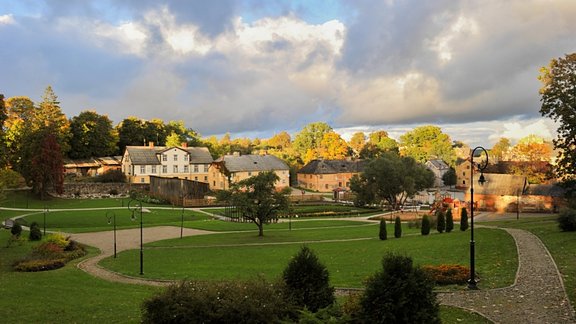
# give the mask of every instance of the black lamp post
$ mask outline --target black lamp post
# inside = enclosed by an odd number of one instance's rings
[[[44,207],[43,214],[43,236],[47,235],[46,234],[46,214],[48,213],[48,209],[45,205]]]
[[[142,206],[142,202],[137,199],[131,199],[128,204],[128,208],[132,213],[132,220],[136,219],[135,218],[134,213],[139,210],[140,216],[140,275],[143,275],[143,227]]]
[[[181,226],[180,237],[182,240],[183,236],[183,231],[184,221],[184,217],[185,201],[184,203],[185,197],[183,193],[181,197],[182,198],[182,202],[181,217]]]
[[[477,283],[475,277],[475,252],[474,229],[474,181],[473,177],[474,171],[474,164],[473,159],[477,150],[481,150],[486,156],[485,162],[477,164],[478,170],[480,171],[479,184],[483,185],[485,181],[483,170],[487,167],[488,163],[488,153],[483,147],[479,146],[472,150],[470,160],[471,164],[470,181],[471,208],[471,222],[470,226],[471,230],[470,247],[470,278],[468,281],[468,289],[477,289]]]
[[[117,252],[116,227],[116,215],[113,211],[110,211],[106,212],[106,217],[108,221],[108,224],[113,224],[114,242],[114,258],[118,257],[117,256]]]

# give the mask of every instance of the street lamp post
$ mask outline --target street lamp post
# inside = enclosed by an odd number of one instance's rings
[[[132,213],[132,217],[133,221],[135,219],[134,214],[137,210],[139,210],[140,216],[140,275],[144,275],[143,268],[143,225],[142,208],[142,204],[140,200],[136,199],[131,199],[128,204],[128,208]]]
[[[470,227],[471,231],[470,246],[470,278],[468,281],[468,289],[477,289],[477,283],[475,277],[475,252],[474,229],[474,181],[473,177],[474,171],[474,163],[473,161],[476,150],[481,150],[486,156],[485,162],[477,164],[478,168],[480,172],[479,183],[484,185],[485,179],[483,174],[483,170],[487,167],[488,163],[488,153],[483,147],[479,146],[472,150],[470,160],[471,164],[470,181],[471,208],[471,220]]]
[[[185,197],[183,193],[181,197],[182,198],[182,202],[181,217],[181,227],[180,236],[181,240],[183,238],[183,234],[184,218],[184,211],[185,205],[184,201]]]
[[[48,209],[45,205],[44,207],[43,214],[43,236],[47,235],[46,234],[46,214],[48,213]]]
[[[109,211],[107,212],[106,213],[106,217],[108,220],[108,224],[113,224],[114,246],[114,258],[117,258],[117,250],[116,227],[116,215],[113,211]]]

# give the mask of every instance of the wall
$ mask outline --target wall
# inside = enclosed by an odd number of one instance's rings
[[[50,194],[56,197],[67,198],[81,198],[94,197],[99,198],[103,196],[110,196],[110,191],[115,191],[119,195],[129,195],[130,191],[134,190],[139,191],[149,191],[149,185],[143,184],[119,183],[64,183],[64,192],[61,196],[51,192]]]

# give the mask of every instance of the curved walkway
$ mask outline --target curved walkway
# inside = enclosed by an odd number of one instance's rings
[[[515,283],[510,287],[488,290],[462,291],[438,294],[438,298],[441,304],[455,306],[474,311],[497,323],[576,323],[576,317],[573,309],[567,297],[560,274],[554,261],[548,251],[538,237],[524,230],[516,229],[503,229],[512,235],[516,242],[519,258],[519,268],[517,272]]]

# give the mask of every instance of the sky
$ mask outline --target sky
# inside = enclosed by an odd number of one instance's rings
[[[5,97],[26,96],[39,103],[46,86],[51,85],[59,98],[63,112],[70,118],[85,110],[92,110],[109,116],[115,124],[130,116],[146,119],[180,120],[204,136],[231,133],[232,137],[266,138],[285,130],[294,135],[310,122],[326,122],[347,139],[356,131],[386,130],[394,139],[420,125],[437,125],[454,140],[490,147],[502,136],[515,141],[532,133],[551,140],[558,125],[539,114],[539,70],[551,60],[576,51],[576,34],[573,27],[576,5],[575,0],[341,0],[287,1],[261,0],[175,1],[137,0],[0,0],[0,91]]]

